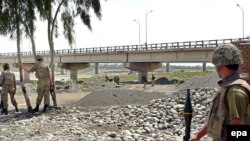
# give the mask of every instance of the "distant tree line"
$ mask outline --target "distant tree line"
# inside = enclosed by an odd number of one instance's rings
[[[106,69],[121,69],[123,68],[123,64],[121,63],[100,63],[99,66],[100,70],[101,68]],[[181,65],[171,65],[170,63],[170,70],[179,70],[184,69],[182,70],[191,69],[200,69],[203,67],[200,65],[191,66]],[[211,68],[211,70],[215,68],[214,66],[206,66],[206,69],[210,70]],[[94,68],[95,66],[94,62],[93,64],[92,62],[90,65],[91,68]],[[165,69],[166,67],[165,65],[161,65],[163,66],[159,69]]]

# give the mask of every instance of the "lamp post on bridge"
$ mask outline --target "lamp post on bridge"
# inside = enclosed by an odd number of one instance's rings
[[[134,18],[134,20],[139,26],[139,48],[140,46],[140,23],[136,20]]]
[[[74,46],[75,44],[74,49],[78,48],[77,47],[76,43],[77,45],[76,40],[77,40],[76,37],[76,32],[77,31],[73,30],[74,36],[73,34],[74,38]],[[77,23],[75,21],[74,26],[77,26]]]
[[[242,7],[238,4],[236,5],[241,9],[242,13],[242,22],[243,26],[242,24],[243,28],[242,26],[243,30],[242,33],[243,31],[243,39],[244,37],[244,11]]]
[[[74,36],[75,40],[74,42],[75,44],[75,50],[76,48],[76,31],[74,34],[75,38]]]
[[[149,15],[152,11],[153,13],[153,10],[150,10],[150,11],[146,13],[145,24],[145,28],[146,40],[145,44],[147,47],[147,19],[148,13]]]

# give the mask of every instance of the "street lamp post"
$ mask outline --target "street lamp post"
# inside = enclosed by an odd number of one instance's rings
[[[153,12],[153,10],[150,10],[150,11],[146,13],[145,25],[145,29],[146,39],[145,45],[147,45],[147,17],[149,13]]]
[[[76,41],[77,40],[76,37],[76,31],[74,29],[73,34],[74,32],[74,38],[75,50],[77,48]],[[78,25],[76,24],[78,23],[74,23],[74,26]]]
[[[134,19],[135,22],[138,23],[139,27],[139,48],[140,46],[140,23],[138,21]]]
[[[75,39],[75,50],[76,48],[76,32],[74,33],[75,37],[74,36]]]
[[[242,7],[238,4],[236,5],[241,9],[242,13],[242,20],[243,28],[242,26],[243,30],[243,39],[244,37],[244,11]]]

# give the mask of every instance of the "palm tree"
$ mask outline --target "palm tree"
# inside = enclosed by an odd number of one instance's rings
[[[80,16],[80,19],[81,17],[83,23],[91,30],[92,30],[91,24],[90,21],[89,9],[91,8],[93,9],[96,16],[100,19],[101,19],[101,5],[99,0],[38,0],[40,1],[36,1],[36,5],[41,18],[47,21],[48,42],[50,47],[50,51],[51,59],[50,65],[52,74],[52,79],[53,83],[55,81],[54,74],[54,68],[55,70],[54,61],[54,36],[58,38],[58,23],[57,19],[60,12],[62,9],[61,15],[61,19],[63,24],[64,30],[64,35],[71,47],[75,39],[73,35],[74,31],[75,20],[75,17]],[[55,106],[57,106],[56,98],[56,94],[54,93],[53,97],[52,97],[54,105]]]
[[[27,107],[29,112],[32,112],[32,108],[30,102],[26,89],[23,84],[23,72],[21,66],[22,62],[21,60],[20,49],[20,45],[21,37],[23,30],[21,26],[21,23],[23,16],[27,9],[25,4],[24,4],[19,0],[1,0],[0,7],[1,11],[0,12],[0,34],[5,35],[3,36],[8,36],[8,34],[11,39],[16,39],[17,44],[18,60],[20,77],[20,81],[22,85],[22,90],[26,103]]]

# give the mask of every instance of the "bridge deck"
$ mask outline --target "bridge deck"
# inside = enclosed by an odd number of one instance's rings
[[[221,44],[229,43],[234,42],[249,43],[250,38],[241,38],[237,39],[231,39],[211,40],[193,41],[183,42],[161,43],[150,44],[144,45],[128,45],[120,46],[104,47],[86,48],[72,49],[54,50],[55,62],[64,63],[115,63],[138,62],[211,62],[211,60],[214,48]],[[17,53],[0,53],[0,63],[8,62],[9,63],[18,63]],[[34,63],[34,58],[32,52],[21,52],[22,59],[22,63]],[[48,63],[50,62],[50,51],[38,51],[35,53],[45,56],[45,62]]]
[[[55,50],[54,52],[55,56],[61,55],[78,54],[90,54],[101,53],[120,52],[128,52],[147,51],[151,51],[170,50],[174,50],[192,48],[190,49],[205,48],[212,48],[216,47],[221,44],[229,43],[238,41],[242,41],[242,42],[246,41],[250,41],[250,38],[237,38],[235,39],[229,39],[209,40],[190,41],[182,42],[160,43],[147,44],[147,45],[144,44],[140,45],[129,45],[117,46],[99,47],[87,48],[69,49]],[[11,52],[13,53],[0,53],[0,57],[3,56],[17,56],[17,53]],[[37,51],[36,54],[45,55],[50,55],[50,51]],[[21,56],[31,56],[34,54],[31,52],[20,52]]]

